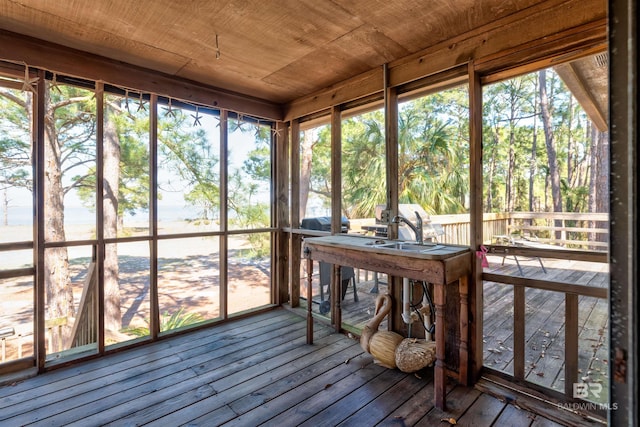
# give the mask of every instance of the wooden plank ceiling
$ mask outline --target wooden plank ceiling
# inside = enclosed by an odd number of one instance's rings
[[[408,55],[539,3],[544,0],[227,0],[64,0],[8,0],[0,2],[0,28],[216,87],[280,103],[285,103]]]

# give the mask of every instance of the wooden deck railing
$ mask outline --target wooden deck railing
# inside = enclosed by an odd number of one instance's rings
[[[483,234],[485,243],[490,244],[495,236],[515,234],[535,238],[538,242],[550,244],[568,248],[606,251],[608,247],[608,213],[565,213],[543,212],[512,212],[510,213],[484,213],[483,218]],[[438,239],[443,243],[470,245],[470,214],[458,214],[456,215],[435,215],[430,218],[432,223],[441,224],[445,234]]]
[[[573,389],[574,383],[582,382],[580,378],[578,365],[579,357],[579,337],[580,333],[579,320],[579,298],[584,297],[590,297],[607,300],[608,296],[608,288],[556,282],[530,278],[509,276],[503,274],[483,273],[483,281],[504,284],[513,286],[513,377],[519,381],[535,385],[526,380],[525,370],[526,316],[527,308],[525,298],[526,288],[557,292],[564,295],[565,303],[564,336],[564,397],[567,402],[574,400]]]
[[[609,262],[606,253],[608,246],[608,214],[561,213],[545,212],[510,212],[512,213],[483,214],[483,239],[491,254],[505,254],[508,250],[509,256],[563,259],[573,263],[579,261],[602,263]],[[579,373],[579,302],[583,296],[607,300],[609,288],[592,286],[528,277],[484,272],[482,276],[483,281],[504,284],[513,286],[513,378],[536,388],[540,386],[526,380],[526,300],[525,296],[526,288],[557,292],[564,295],[564,392],[562,397],[566,402],[574,401],[574,383],[583,382]],[[469,245],[470,239],[469,215],[443,215],[430,217],[432,222],[441,224],[446,233],[438,241],[445,243]],[[528,238],[542,244],[532,248],[524,247],[494,246],[495,236],[516,236]]]
[[[581,248],[571,249],[565,246],[556,248],[549,244],[539,245],[535,248],[487,245],[490,255],[537,258],[542,266],[542,259],[565,260],[570,267],[562,268],[562,276],[546,279],[544,274],[526,277],[522,272],[518,275],[504,273],[499,275],[491,271],[482,273],[482,281],[504,284],[513,286],[513,378],[536,388],[536,385],[526,380],[525,369],[526,316],[527,306],[525,299],[526,288],[558,293],[564,295],[564,365],[564,392],[562,398],[567,402],[575,401],[573,384],[583,382],[579,374],[579,337],[580,333],[579,312],[579,301],[584,297],[598,298],[604,300],[608,299],[608,288],[604,280],[591,285],[591,280],[585,282],[578,278],[580,269],[576,270],[575,263],[585,262],[592,263],[608,263],[606,245],[594,245],[592,241],[580,241],[563,239],[567,242],[554,242]],[[533,217],[524,215],[515,219],[529,220]],[[597,274],[590,272],[585,275],[593,278]],[[591,220],[601,220],[603,216],[595,216]],[[540,226],[533,225],[535,230],[541,230]],[[584,249],[596,247],[597,251]],[[566,217],[561,220],[577,220]],[[565,227],[565,232],[569,229],[579,227]],[[560,227],[550,227],[555,230]],[[603,233],[602,229],[596,233]],[[549,393],[554,391],[548,388]]]
[[[81,298],[76,317],[74,321],[69,343],[68,348],[79,347],[97,342],[98,305],[97,290],[97,280],[96,263],[93,259],[88,268]]]

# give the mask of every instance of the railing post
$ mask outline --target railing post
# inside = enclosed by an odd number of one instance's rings
[[[568,398],[573,398],[573,385],[578,379],[578,350],[579,345],[578,336],[578,320],[579,314],[578,295],[574,293],[565,293],[565,396]]]
[[[514,377],[520,380],[524,380],[525,348],[525,287],[522,285],[514,285],[514,340],[513,344],[514,354]]]

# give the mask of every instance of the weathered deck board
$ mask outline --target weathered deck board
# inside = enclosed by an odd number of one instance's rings
[[[441,425],[443,419],[453,418],[457,420],[477,399],[482,393],[475,389],[469,390],[462,387],[455,387],[452,391],[447,394],[447,410],[443,411],[437,408],[434,408],[429,412],[414,425],[419,426],[432,426]]]
[[[424,415],[428,413],[434,408],[433,404],[434,390],[432,386],[429,385],[416,392],[411,400],[407,400],[394,411],[389,414],[379,425],[382,426],[390,426],[406,425],[415,425]],[[446,391],[448,395],[455,386],[448,382]]]
[[[540,416],[536,416],[530,426],[531,427],[558,427],[563,425],[559,424],[546,418]]]
[[[405,376],[404,378],[381,394],[376,398],[360,408],[360,409],[342,422],[340,426],[350,426],[357,427],[377,424],[379,420],[404,403],[406,396],[411,396],[422,389],[426,387],[433,390],[431,381],[427,382],[422,379],[419,379],[413,376]]]
[[[209,379],[205,376],[196,378],[195,366],[206,364],[208,359],[223,360],[226,365],[231,364],[245,353],[280,347],[280,352],[299,347],[302,340],[294,340],[295,335],[289,334],[289,330],[303,332],[304,322],[293,322],[285,317],[278,316],[271,322],[263,322],[261,327],[247,329],[244,333],[233,336],[219,336],[207,345],[191,345],[186,349],[170,347],[168,349],[179,357],[168,354],[157,362],[147,363],[143,355],[135,367],[121,372],[121,375],[109,375],[109,366],[104,366],[98,377],[87,376],[85,381],[77,386],[71,386],[79,380],[72,378],[68,380],[70,384],[66,398],[70,403],[60,407],[58,394],[60,389],[55,390],[47,396],[47,400],[56,399],[47,406],[43,404],[33,415],[35,419],[40,419],[42,413],[47,415],[45,422],[50,425],[68,425],[80,411],[86,421],[101,424],[109,421],[104,419],[106,409],[118,410],[122,416],[135,409],[139,396],[145,396],[143,406],[148,407],[156,402],[163,403],[163,398],[190,390],[197,380]],[[220,373],[220,366],[210,366],[210,372]],[[121,392],[124,385],[126,393]]]
[[[458,424],[462,426],[479,426],[492,425],[496,420],[507,405],[494,397],[486,394],[481,394],[469,408],[458,420]]]
[[[519,409],[512,405],[506,405],[498,418],[496,419],[495,424],[497,426],[516,426],[527,427],[531,425],[536,417],[532,414],[525,411]]]
[[[509,402],[516,408],[528,413],[528,417],[533,418],[532,426],[555,426],[559,425],[574,426],[601,426],[606,425],[605,420],[597,420],[594,418],[583,418],[573,412],[558,409],[555,405],[542,404],[542,400],[545,394],[536,392],[532,393],[520,386],[511,384],[506,387],[501,385],[502,381],[497,377],[487,373],[476,385],[476,391],[492,395],[502,401]],[[497,420],[493,425],[498,426]],[[526,393],[520,393],[523,389]]]
[[[383,368],[373,363],[370,355],[364,353],[357,342],[320,324],[316,325],[314,345],[305,344],[304,319],[292,312],[281,309],[167,339],[46,373],[14,384],[0,387],[0,425],[63,425],[67,426],[122,425],[201,425],[206,426],[287,425],[440,425],[442,418],[457,418],[462,425],[480,422],[497,426],[508,425],[511,420],[538,419],[530,412],[512,407],[475,389],[448,384],[447,411],[436,410],[433,406],[432,370],[427,369],[416,375]]]

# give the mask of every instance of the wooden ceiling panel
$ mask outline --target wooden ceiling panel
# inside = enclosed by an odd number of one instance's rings
[[[166,50],[159,44],[141,42],[134,37],[135,26],[127,25],[121,20],[104,18],[110,16],[107,10],[102,7],[107,2],[85,2],[79,1],[67,2],[52,2],[44,1],[29,1],[18,4],[14,2],[0,2],[0,28],[103,56],[169,74],[174,74],[188,62],[190,58],[182,54]],[[129,16],[140,10],[137,8],[128,8],[123,3],[122,15]],[[55,7],[60,3],[61,8]]]
[[[483,25],[519,11],[545,0],[508,0],[502,1],[452,0],[434,0],[426,2],[411,0],[336,0],[346,9],[357,16],[363,16],[367,23],[381,31],[411,52],[416,52],[439,42],[444,41]]]
[[[288,88],[287,93],[292,93],[294,99],[309,93],[313,92],[319,88],[328,86],[335,82],[343,80],[345,75],[349,75],[348,69],[362,71],[367,69],[365,62],[359,62],[351,57],[339,51],[328,48],[320,52],[324,53],[320,55],[309,55],[295,62],[265,78],[267,83],[284,88]]]
[[[256,70],[249,73],[255,76],[266,76],[285,66],[292,61],[311,52],[361,25],[360,21],[337,7],[329,8],[318,6],[319,2],[309,1],[289,1],[291,8],[284,4],[274,9],[275,2],[255,1],[232,1],[220,10],[197,14],[185,24],[176,24],[176,32],[170,36],[176,40],[188,29],[191,39],[176,42],[177,46],[190,44],[195,49],[186,51],[191,57],[197,59],[202,53],[200,49],[215,51],[215,34],[219,34],[220,61],[223,65],[226,58],[231,58],[231,67],[240,62]],[[210,33],[209,41],[202,47],[197,45],[199,35]]]
[[[213,85],[262,97],[278,102],[283,102],[315,88],[308,75],[292,76],[287,72],[293,63],[310,56],[319,55],[323,58],[320,65],[323,70],[332,68],[332,63],[324,53],[332,43],[362,26],[360,20],[331,3],[327,5],[316,1],[293,1],[286,13],[274,13],[271,2],[256,1],[243,3],[242,9],[234,2],[216,14],[214,24],[193,21],[191,27],[216,27],[219,34],[220,59],[215,61],[215,34],[213,44],[204,50],[210,53],[204,55],[194,52],[192,61],[176,74],[182,77],[201,81],[206,78]],[[284,73],[288,74],[283,79],[273,78]],[[260,28],[260,31],[248,31],[247,28]],[[299,19],[303,14],[307,19]]]
[[[554,67],[564,82],[583,108],[586,113],[601,132],[605,132],[608,128],[608,56],[606,51],[598,54],[589,56],[567,63],[559,65]]]
[[[344,80],[352,76],[380,66],[385,63],[408,54],[404,48],[373,27],[364,25],[323,47],[315,51],[267,77],[263,81],[282,87],[287,87],[299,97],[317,89],[318,84],[328,86],[338,81]]]
[[[559,0],[254,0],[65,0],[8,0],[0,2],[0,28],[102,56],[219,88],[283,103],[314,93],[323,88],[400,59],[540,3],[558,3]]]

